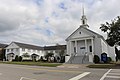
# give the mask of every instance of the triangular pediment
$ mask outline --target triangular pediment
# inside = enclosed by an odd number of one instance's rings
[[[80,27],[69,36],[66,40],[72,39],[81,38],[93,37],[94,35],[94,37],[99,36],[101,37],[102,36],[92,31],[87,28],[80,26],[82,27]]]
[[[71,38],[76,38],[87,37],[91,35],[87,34],[87,32],[86,32],[82,29],[78,29],[72,36],[71,34]]]
[[[6,46],[6,50],[8,48],[19,48],[19,46],[13,42],[11,43],[10,44],[7,48]]]

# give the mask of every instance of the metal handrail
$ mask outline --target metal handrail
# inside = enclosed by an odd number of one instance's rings
[[[85,59],[87,55],[87,52],[85,52],[85,53],[82,60],[82,65],[83,63],[83,62]]]
[[[78,53],[74,53],[74,55],[72,55],[70,59],[70,63],[72,63],[72,61],[76,55]]]

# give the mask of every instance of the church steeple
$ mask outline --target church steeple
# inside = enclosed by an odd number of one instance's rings
[[[82,26],[85,26],[87,28],[88,27],[87,23],[87,19],[85,14],[84,13],[84,6],[82,6],[82,19],[81,17]]]

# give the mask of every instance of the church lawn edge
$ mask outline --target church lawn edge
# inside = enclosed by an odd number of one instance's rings
[[[37,66],[41,66],[52,67],[56,67],[62,65],[62,63],[52,63],[40,62],[0,62],[2,64],[13,64],[20,65],[24,65]]]
[[[86,66],[89,68],[100,68],[105,69],[103,68],[108,69],[115,67],[117,65],[115,64],[93,64]]]

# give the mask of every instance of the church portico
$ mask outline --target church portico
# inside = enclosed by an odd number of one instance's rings
[[[71,52],[75,54],[76,53],[78,55],[84,55],[84,53],[89,53],[93,54],[94,49],[93,51],[94,48],[93,39],[91,39],[85,38],[87,39],[82,39],[72,40],[70,41],[71,45],[70,43]],[[83,53],[83,51],[84,51],[84,52]]]
[[[88,57],[88,61],[91,62],[93,62],[93,57],[94,51],[93,53],[94,49],[93,51],[94,46],[93,42],[93,38],[89,37],[91,38],[83,38],[85,39],[81,38],[83,39],[78,39],[70,40],[70,48],[71,52],[70,50],[71,54],[70,52],[71,56],[81,56],[81,58],[83,58],[87,56]]]

